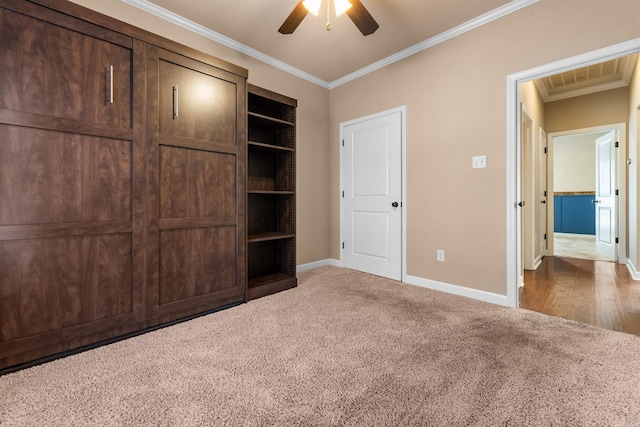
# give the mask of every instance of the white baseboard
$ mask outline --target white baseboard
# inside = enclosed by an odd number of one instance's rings
[[[464,287],[409,275],[406,275],[404,282],[414,285],[445,292],[470,298],[503,306],[510,306],[506,295],[501,295],[479,290]]]
[[[296,271],[299,272],[310,270],[321,267],[326,266],[331,266],[342,267],[342,261],[335,259],[326,259],[299,265],[297,266]]]
[[[406,275],[404,282],[408,284],[414,285],[462,296],[482,301],[504,306],[509,306],[508,300],[506,295],[501,295],[442,282],[421,278],[416,276]],[[344,267],[341,260],[330,258],[296,266],[297,272],[301,272],[325,266],[329,266]]]
[[[535,270],[541,265],[542,261],[542,257],[540,254],[534,261],[534,265],[533,270]]]
[[[627,259],[626,265],[629,272],[633,280],[640,281],[640,273],[634,264],[631,259]]]

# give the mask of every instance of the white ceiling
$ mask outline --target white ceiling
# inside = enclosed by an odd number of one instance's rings
[[[128,3],[195,31],[215,40],[284,69],[323,86],[332,87],[341,81],[365,72],[365,67],[372,68],[390,63],[538,1],[534,0],[360,0],[381,27],[374,34],[364,37],[347,16],[331,17],[332,31],[326,31],[326,0],[318,17],[308,14],[292,35],[281,35],[277,30],[299,0],[122,0]]]

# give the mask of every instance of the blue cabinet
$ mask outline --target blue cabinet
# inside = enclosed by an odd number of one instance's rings
[[[579,195],[570,194],[566,195],[554,195],[554,232],[595,235],[595,209],[592,201],[596,195],[590,194],[585,195],[581,194]]]

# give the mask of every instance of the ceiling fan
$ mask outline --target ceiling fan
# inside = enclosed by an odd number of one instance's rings
[[[379,27],[379,25],[359,0],[333,0],[337,16],[345,12],[364,36],[366,36],[375,32]],[[300,0],[299,2],[281,26],[278,31],[283,34],[292,34],[298,26],[309,12],[317,16],[319,11],[321,0]],[[328,21],[326,27],[328,32],[332,27]]]

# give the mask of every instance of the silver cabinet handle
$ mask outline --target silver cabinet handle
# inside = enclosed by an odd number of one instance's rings
[[[112,105],[114,102],[114,68],[112,64],[110,67],[110,97],[109,101]]]
[[[178,84],[177,84],[173,87],[174,105],[174,109],[173,114],[174,118],[178,117],[179,115],[179,91]]]

